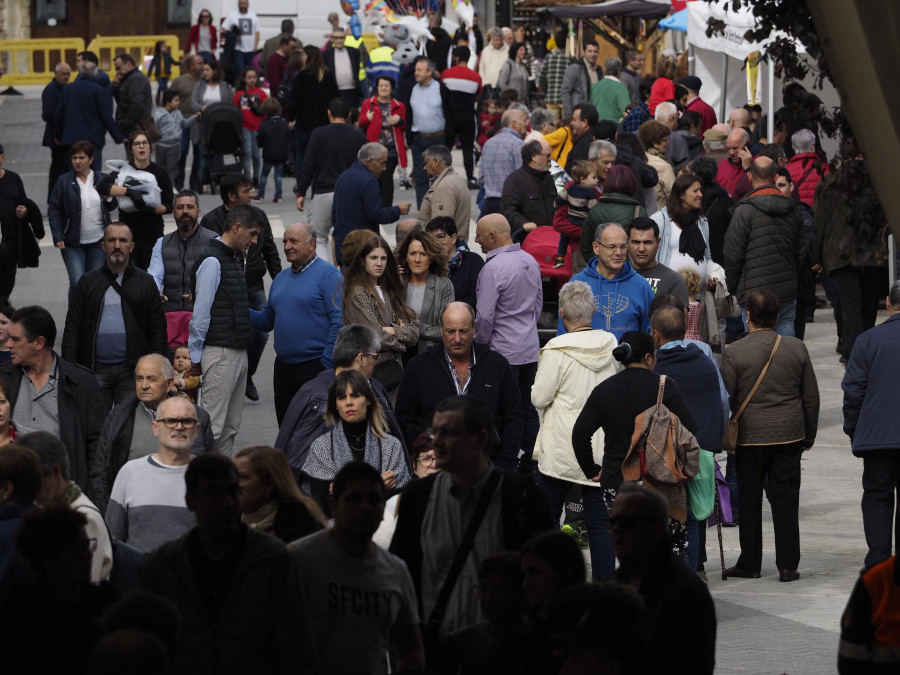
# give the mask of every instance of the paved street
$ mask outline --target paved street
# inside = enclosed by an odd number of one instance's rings
[[[851,456],[847,439],[842,432],[840,380],[844,371],[835,353],[835,329],[830,310],[819,310],[814,323],[808,325],[806,341],[815,365],[822,401],[818,440],[814,448],[804,457],[800,516],[801,546],[800,581],[787,584],[779,583],[775,565],[769,506],[764,506],[764,540],[763,579],[721,581],[715,529],[709,531],[707,540],[709,588],[714,596],[718,615],[717,673],[788,673],[792,675],[836,672],[836,655],[840,615],[860,569],[866,551],[859,508],[862,462]],[[0,99],[0,141],[7,151],[5,168],[21,174],[31,199],[45,205],[49,150],[40,146],[43,130],[40,114],[40,87],[18,87],[26,96]],[[40,269],[19,270],[17,285],[11,299],[14,305],[40,304],[52,311],[61,333],[66,311],[67,276],[59,252],[52,247],[49,234],[43,241]],[[235,447],[274,442],[276,432],[271,390],[273,354],[270,341],[255,379],[262,397],[258,403],[246,402],[241,428]],[[270,219],[279,248],[284,226],[301,219],[290,198],[281,204],[262,204]],[[735,564],[738,553],[738,530],[724,529],[725,567]],[[219,196],[202,195],[201,206],[205,212],[220,204]],[[125,157],[122,146],[107,146],[104,159]],[[398,191],[395,199],[414,201],[412,190]],[[288,197],[294,179],[285,179],[285,193]],[[461,157],[456,150],[454,164],[461,165]]]

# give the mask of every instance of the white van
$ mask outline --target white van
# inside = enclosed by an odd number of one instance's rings
[[[334,11],[342,16],[342,24],[346,24],[348,18],[341,12],[339,3],[335,0],[328,2],[321,0],[250,0],[249,10],[255,12],[259,18],[261,26],[259,48],[261,49],[266,40],[281,33],[281,22],[285,19],[293,19],[295,26],[294,34],[304,45],[311,44],[322,48],[327,41],[325,35],[331,30],[327,18],[328,14]],[[219,29],[223,18],[233,11],[237,11],[238,0],[192,0],[191,18],[193,23],[204,9],[211,12],[215,26]]]

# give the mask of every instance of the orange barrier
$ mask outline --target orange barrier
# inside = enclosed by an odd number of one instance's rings
[[[170,78],[174,78],[181,74],[179,64],[183,54],[180,45],[179,38],[174,35],[140,35],[118,36],[102,36],[98,35],[87,45],[87,50],[93,52],[98,55],[101,70],[106,71],[112,80],[116,77],[115,69],[113,64],[116,54],[123,53],[129,53],[143,72],[149,76],[148,71],[150,60],[154,54],[156,42],[160,40],[165,41],[170,49],[170,55],[175,63],[172,67]]]
[[[0,81],[0,85],[8,86],[23,85],[45,85],[53,78],[56,65],[62,61],[74,64],[76,54],[85,50],[84,40],[80,38],[56,38],[52,39],[0,40],[0,64],[6,71]]]

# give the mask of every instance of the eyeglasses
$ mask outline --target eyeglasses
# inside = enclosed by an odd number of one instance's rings
[[[417,463],[426,466],[430,466],[434,465],[436,461],[436,457],[434,455],[422,454],[416,458]]]
[[[628,250],[628,244],[604,244],[597,242],[601,247],[605,248],[610,251],[614,251],[618,250],[619,251],[624,252]]]
[[[629,530],[635,528],[640,522],[652,522],[657,520],[655,517],[647,515],[636,514],[634,515],[609,516],[609,522],[611,527],[619,526],[623,529]]]
[[[139,147],[148,146],[150,145],[149,141],[144,140],[146,141],[136,141],[132,143],[133,148],[134,147]]]
[[[162,418],[156,420],[157,423],[161,423],[168,429],[173,430],[180,424],[185,429],[191,429],[195,427],[198,421],[196,418]]]

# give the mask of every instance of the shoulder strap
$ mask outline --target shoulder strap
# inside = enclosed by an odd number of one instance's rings
[[[633,218],[634,219],[638,218],[640,215],[640,211],[642,207],[643,206],[639,204],[635,206]]]
[[[731,418],[735,421],[738,421],[744,410],[753,396],[764,377],[771,362],[779,346],[782,336],[778,335],[769,358],[752,388],[747,397],[744,401],[736,414]]]
[[[116,278],[112,278],[110,285],[120,297],[122,301],[134,315],[137,319],[141,317],[141,313],[139,313],[133,305],[131,299],[124,294],[123,291]]]
[[[664,392],[666,377],[665,375],[660,376],[658,395],[656,404],[657,410],[659,409],[662,404]]]
[[[475,536],[483,520],[492,497],[501,477],[501,472],[493,469],[481,496],[446,577],[441,587],[437,600],[428,620],[428,625],[437,630],[442,623],[446,608],[460,573],[474,543]]]
[[[567,127],[563,127],[566,134],[565,138],[561,144],[556,159],[557,163],[558,162],[565,148],[566,143],[569,139],[569,131]]]
[[[795,182],[795,189],[798,189],[802,185],[813,170],[816,169],[818,164],[822,160],[816,159],[811,162],[809,167],[799,180]]]

